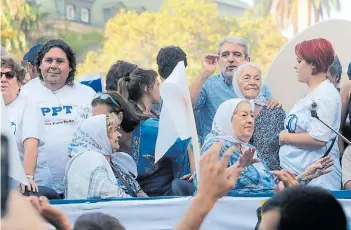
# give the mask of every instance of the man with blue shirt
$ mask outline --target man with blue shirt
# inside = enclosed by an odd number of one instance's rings
[[[248,44],[245,39],[238,37],[230,37],[220,41],[218,48],[218,55],[207,55],[202,62],[202,70],[198,78],[194,80],[190,87],[190,95],[194,107],[196,119],[199,121],[198,133],[201,141],[201,143],[210,131],[211,133],[213,118],[220,104],[227,100],[237,97],[234,92],[232,84],[232,78],[234,70],[241,64],[250,61]],[[273,108],[281,105],[277,101],[272,100],[272,96],[270,91],[265,84],[262,89],[262,94],[267,98],[271,100],[268,104],[268,108]],[[215,72],[217,61],[218,62],[221,74],[211,76]]]

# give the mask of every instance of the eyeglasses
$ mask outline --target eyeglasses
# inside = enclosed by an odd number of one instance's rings
[[[116,102],[117,101],[110,96],[110,95],[103,93],[98,93],[95,97],[96,100],[98,98],[104,100],[110,99],[110,101],[114,104],[119,107],[122,107]]]
[[[14,71],[11,71],[7,72],[0,72],[0,74],[1,78],[4,74],[7,79],[11,79],[15,77],[16,73]]]

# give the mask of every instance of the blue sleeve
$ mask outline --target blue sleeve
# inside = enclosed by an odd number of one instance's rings
[[[170,159],[172,163],[172,169],[174,178],[180,178],[185,175],[189,173],[190,173],[190,163],[188,153],[188,149],[189,143],[191,139],[190,138],[182,141],[178,138],[174,145],[167,151],[166,156],[166,157]]]
[[[262,90],[263,96],[269,100],[273,99],[273,97],[271,91],[267,85],[265,84],[264,83]]]
[[[206,93],[205,86],[206,88],[206,81],[205,84],[201,89],[200,94],[197,100],[195,105],[194,110],[198,110],[202,108],[205,105],[207,96]]]

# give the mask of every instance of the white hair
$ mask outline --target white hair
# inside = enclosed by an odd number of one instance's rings
[[[233,73],[233,80],[238,78],[235,77],[241,76],[240,75],[244,69],[244,68],[249,66],[250,67],[254,68],[258,70],[259,74],[261,77],[262,79],[262,71],[259,65],[255,63],[251,62],[246,62],[238,66],[236,70]]]
[[[244,52],[245,58],[249,57],[249,49],[247,41],[243,38],[239,37],[236,37],[232,36],[234,37],[229,37],[224,39],[219,42],[218,47],[218,54],[220,54],[220,51],[222,47],[225,43],[228,43],[237,44],[243,47],[244,48]]]

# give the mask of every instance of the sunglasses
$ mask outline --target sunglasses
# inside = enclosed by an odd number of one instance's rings
[[[102,93],[98,93],[95,97],[95,99],[100,99],[105,100],[109,99],[113,104],[119,107],[122,107],[116,102],[117,101],[113,99],[110,95]]]
[[[4,74],[7,79],[11,79],[15,77],[15,75],[16,75],[14,71],[11,71],[7,72],[0,72],[0,74],[1,78]]]

